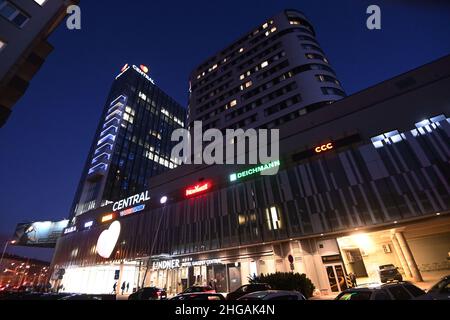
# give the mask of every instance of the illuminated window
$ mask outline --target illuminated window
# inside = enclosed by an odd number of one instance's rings
[[[277,230],[281,229],[281,218],[280,213],[277,207],[273,206],[268,209],[266,209],[267,218],[269,230]]]
[[[245,78],[245,74],[243,74],[240,76],[240,80],[246,79]]]
[[[34,0],[34,3],[35,1],[38,5],[42,6],[48,1],[46,0]]]
[[[144,93],[140,92],[139,93],[139,98],[140,98],[145,101],[147,100],[147,97]]]
[[[6,42],[3,42],[5,41],[0,40],[0,53],[6,46]]]
[[[263,30],[264,29],[268,28],[269,24],[267,23],[266,22],[263,26]]]
[[[230,107],[235,107],[237,104],[237,100],[234,100],[230,102]]]
[[[246,49],[243,48],[242,47],[239,51],[239,53],[241,53]]]
[[[261,64],[261,68],[264,68],[268,66],[270,64],[268,63],[270,62],[266,61]]]
[[[253,82],[252,81],[248,81],[245,85],[245,88],[248,88],[252,86],[253,84]]]

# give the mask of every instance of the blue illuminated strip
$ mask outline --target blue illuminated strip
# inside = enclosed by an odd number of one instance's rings
[[[89,175],[96,173],[102,170],[106,172],[108,168],[115,142],[121,123],[124,110],[123,109],[127,100],[127,96],[121,95],[113,100],[107,113],[103,127],[103,131],[101,132],[91,164],[96,166],[91,167],[89,171]]]
[[[105,171],[106,171],[106,170],[108,166],[108,165],[104,163],[101,163],[99,164],[94,167],[90,169],[89,174],[91,174],[97,171],[101,168]]]
[[[144,210],[145,209],[145,205],[140,205],[133,208],[125,210],[120,212],[120,216],[122,217],[130,215]]]

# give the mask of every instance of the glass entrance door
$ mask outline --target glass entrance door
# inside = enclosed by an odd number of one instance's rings
[[[328,279],[330,286],[332,292],[340,292],[344,290],[348,289],[347,281],[347,277],[346,275],[342,264],[336,264],[332,265],[326,266],[326,270]]]

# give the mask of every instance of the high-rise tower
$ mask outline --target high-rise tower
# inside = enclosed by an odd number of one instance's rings
[[[122,69],[120,74],[116,77],[108,97],[78,188],[71,211],[71,217],[80,215],[88,211],[146,190],[148,186],[148,178],[178,166],[180,162],[176,159],[171,159],[171,152],[173,145],[171,141],[171,134],[173,130],[184,127],[185,117],[185,109],[169,96],[156,86],[154,80],[148,76],[148,68],[143,65],[139,66],[126,64]]]
[[[207,60],[194,70],[190,77],[190,102],[188,114],[188,123],[190,127],[194,121],[203,121],[204,129],[213,128],[275,128],[282,124],[326,106],[344,97],[345,93],[317,40],[315,30],[303,13],[295,10],[287,10],[267,20],[237,41]]]

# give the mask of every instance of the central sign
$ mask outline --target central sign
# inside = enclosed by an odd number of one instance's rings
[[[140,204],[143,202],[148,201],[150,200],[149,191],[148,191],[132,196],[126,199],[124,199],[114,203],[113,208],[114,212],[122,210],[126,208]]]

